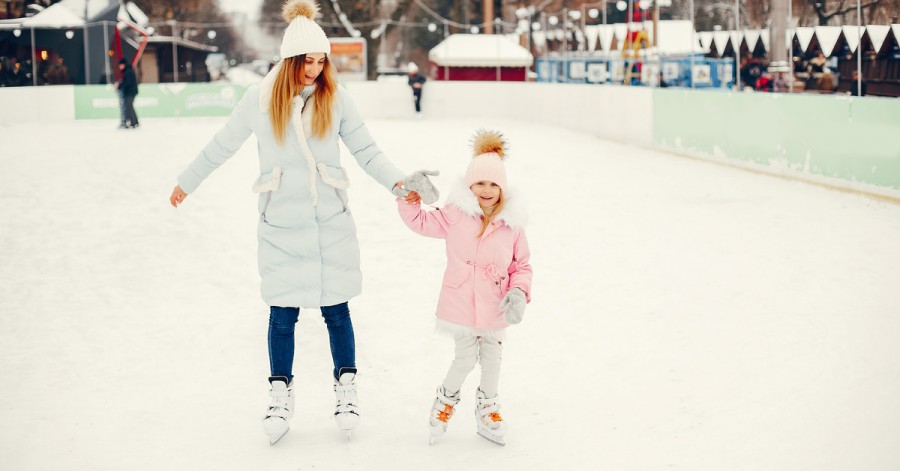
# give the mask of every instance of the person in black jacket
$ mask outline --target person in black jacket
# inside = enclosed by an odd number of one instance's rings
[[[136,75],[130,63],[124,59],[119,60],[119,69],[122,74],[122,79],[115,84],[121,98],[122,108],[120,128],[128,128],[126,127],[136,128],[140,125],[134,107],[134,100],[138,92],[138,85]]]
[[[411,62],[407,66],[408,74],[408,83],[412,90],[415,103],[415,108],[417,115],[421,112],[421,105],[422,87],[426,80],[425,77],[418,73],[418,67],[415,63]]]

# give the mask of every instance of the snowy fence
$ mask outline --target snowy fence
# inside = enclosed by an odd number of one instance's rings
[[[724,93],[711,91],[575,84],[488,82],[434,82],[429,82],[423,96],[423,113],[429,118],[501,118],[525,120],[563,128],[630,145],[655,148],[757,170],[900,199],[900,141],[893,137],[900,128],[900,100],[838,96]],[[0,124],[85,119],[118,119],[115,92],[109,85],[0,88]],[[140,117],[227,116],[246,89],[226,84],[142,84],[136,105]],[[347,82],[345,86],[362,114],[370,119],[408,119],[414,116],[411,93],[404,79],[369,82]]]

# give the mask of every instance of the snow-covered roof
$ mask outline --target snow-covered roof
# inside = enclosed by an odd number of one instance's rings
[[[657,27],[659,37],[657,43],[657,49],[659,54],[663,56],[668,55],[686,54],[702,52],[708,52],[708,47],[701,46],[701,36],[695,32],[691,21],[687,20],[668,20],[664,21],[659,21]],[[652,43],[652,25],[648,29],[650,33]]]
[[[4,29],[15,28],[64,28],[83,27],[86,22],[84,17],[85,11],[85,0],[63,0],[44,9],[31,17],[3,21]],[[87,17],[89,22],[111,8],[119,5],[118,0],[90,0],[87,4]]]
[[[65,6],[65,1],[52,5],[31,17],[21,19],[21,26],[27,28],[55,28],[80,27],[85,24],[84,18]]]
[[[148,43],[161,44],[170,44],[174,42],[176,44],[190,49],[199,50],[210,52],[215,52],[219,49],[215,46],[211,46],[199,43],[179,37],[165,36],[151,36],[147,38]]]
[[[502,35],[476,34],[453,34],[429,51],[429,60],[440,66],[481,67],[490,66],[521,67],[529,67],[533,62],[533,57],[529,51],[513,41]]]

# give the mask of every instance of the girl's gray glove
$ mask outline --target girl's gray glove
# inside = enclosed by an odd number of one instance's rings
[[[440,171],[419,170],[403,178],[402,183],[402,187],[398,185],[392,189],[392,193],[398,197],[405,197],[410,191],[414,191],[420,195],[421,199],[424,204],[431,204],[437,201],[439,194],[437,188],[433,185],[428,176],[439,176]]]
[[[504,313],[505,318],[508,324],[512,325],[521,322],[523,317],[525,308],[527,303],[525,293],[519,288],[511,288],[501,301],[499,307]]]

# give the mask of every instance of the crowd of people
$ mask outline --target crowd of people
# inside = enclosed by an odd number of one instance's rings
[[[21,60],[17,58],[0,56],[0,87],[29,86],[34,85],[32,59]],[[37,85],[60,85],[72,83],[68,68],[61,57],[54,55],[47,60],[38,62],[37,79]]]
[[[790,91],[789,74],[793,74],[795,90],[800,89],[807,92],[814,92],[828,94],[836,92],[841,79],[840,72],[835,70],[835,64],[825,56],[823,52],[819,51],[812,58],[795,60],[793,66],[772,67],[759,57],[747,56],[741,58],[740,77],[742,89],[763,92],[770,92],[781,93]],[[858,73],[853,71],[850,78],[850,94],[856,96],[860,96],[858,92]],[[862,87],[862,96],[866,96],[867,86],[863,80]]]

